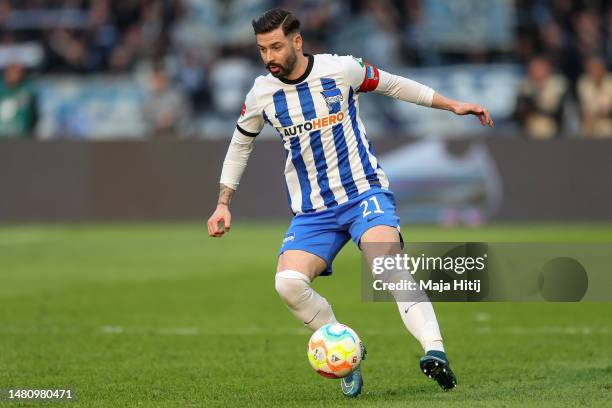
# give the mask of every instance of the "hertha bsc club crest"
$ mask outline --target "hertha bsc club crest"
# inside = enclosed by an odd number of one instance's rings
[[[327,105],[329,112],[334,113],[340,111],[340,107],[343,100],[343,96],[339,89],[335,88],[335,89],[328,90],[321,92],[322,95]]]

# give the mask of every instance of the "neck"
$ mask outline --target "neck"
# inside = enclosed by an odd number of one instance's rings
[[[297,56],[297,60],[294,68],[290,74],[286,77],[289,80],[294,80],[300,78],[306,71],[308,64],[308,57],[306,57],[301,51]]]

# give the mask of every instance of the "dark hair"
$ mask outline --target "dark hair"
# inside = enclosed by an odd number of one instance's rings
[[[252,20],[252,24],[255,34],[260,34],[272,31],[281,26],[285,36],[298,32],[300,28],[300,21],[289,11],[279,8],[274,8],[267,11],[257,18]]]

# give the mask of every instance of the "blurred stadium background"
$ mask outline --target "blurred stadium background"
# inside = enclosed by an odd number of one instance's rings
[[[328,52],[362,56],[372,63],[427,83],[440,92],[486,104],[497,119],[498,132],[548,138],[563,135],[570,137],[612,137],[609,69],[612,59],[612,6],[605,0],[475,1],[419,0],[289,1],[251,0],[216,1],[202,0],[128,0],[124,1],[48,0],[1,0],[0,5],[0,67],[5,68],[0,135],[46,139],[67,138],[90,139],[127,138],[151,138],[169,133],[178,138],[225,138],[254,76],[263,72],[253,40],[250,19],[273,6],[286,6],[302,18],[309,53]],[[382,98],[364,98],[363,111],[372,136],[428,135],[453,136],[479,133],[477,124]],[[28,101],[14,100],[17,86]],[[270,129],[266,136],[276,137]]]
[[[298,1],[237,0],[233,1],[169,0],[84,1],[2,0],[0,4],[0,63],[4,77],[0,90],[0,167],[0,184],[10,195],[0,202],[0,220],[201,219],[213,202],[220,165],[244,97],[256,75],[264,73],[254,42],[249,20],[272,6],[288,6],[303,20],[307,51],[358,55],[387,70],[416,79],[449,96],[486,105],[497,123],[494,131],[479,127],[478,122],[371,94],[361,99],[362,115],[395,188],[405,222],[479,225],[489,220],[560,219],[592,220],[612,218],[612,178],[603,175],[612,173],[612,28],[612,6],[609,1],[585,0],[524,1],[494,0]],[[279,218],[289,214],[285,206],[280,168],[282,155],[275,131],[267,126],[258,139],[256,152],[235,206],[237,216]]]
[[[496,128],[480,128],[478,122],[372,95],[361,97],[363,119],[390,178],[408,241],[612,242],[612,3],[602,0],[356,0],[352,1],[182,0],[0,0],[0,387],[75,387],[82,406],[189,406],[342,404],[336,383],[322,380],[309,371],[304,352],[307,335],[286,311],[273,289],[275,255],[289,221],[282,176],[283,150],[274,131],[268,127],[258,138],[253,156],[233,204],[233,231],[221,240],[208,239],[203,223],[216,203],[221,164],[244,97],[255,75],[263,74],[249,20],[274,5],[289,8],[302,20],[307,52],[353,53],[387,70],[421,81],[448,96],[489,106]],[[314,283],[334,305],[337,315],[363,335],[371,353],[367,369],[371,379],[361,405],[478,406],[607,406],[612,399],[611,304],[436,304],[461,388],[442,395],[416,371],[417,345],[403,331],[393,305],[360,303],[358,252],[352,247],[339,256],[334,277]]]

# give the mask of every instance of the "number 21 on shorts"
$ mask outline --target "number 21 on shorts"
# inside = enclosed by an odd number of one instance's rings
[[[377,200],[376,196],[373,196],[360,202],[359,206],[363,207],[363,212],[362,217],[364,218],[373,213],[377,214],[381,214],[385,212],[381,209],[381,208]],[[375,208],[372,212],[369,208],[369,202],[371,202]]]

